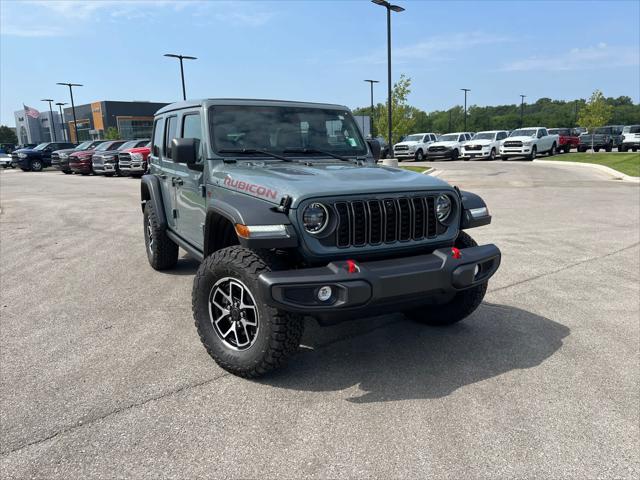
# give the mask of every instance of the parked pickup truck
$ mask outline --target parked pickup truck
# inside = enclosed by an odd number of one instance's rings
[[[529,160],[535,160],[537,153],[547,153],[550,157],[555,154],[559,141],[559,135],[555,134],[549,134],[546,128],[542,127],[530,127],[514,130],[510,135],[502,144],[500,148],[501,159],[506,160],[512,157],[524,157]]]
[[[401,161],[407,159],[411,159],[417,161],[423,161],[428,147],[438,139],[434,133],[419,133],[409,135],[400,142],[394,145],[394,157]]]
[[[557,148],[558,153],[564,152],[565,153],[569,153],[572,148],[577,148],[579,144],[579,135],[574,129],[568,128],[554,128],[548,130],[548,134],[557,134],[559,137]]]
[[[608,152],[612,151],[614,147],[620,149],[622,141],[622,134],[623,126],[616,125],[614,126],[605,126],[596,128],[592,133],[585,133],[580,135],[578,149],[579,152],[584,152],[591,148],[597,152],[602,148]]]
[[[147,171],[148,165],[147,161],[150,153],[150,141],[146,145],[138,147],[126,149],[118,154],[118,162],[120,171],[122,175],[129,175],[133,177],[140,177]]]
[[[73,148],[58,150],[54,151],[51,156],[51,165],[66,174],[73,174],[69,166],[69,156],[74,153],[95,149],[100,143],[104,142],[104,140],[86,141]]]
[[[64,149],[75,148],[75,144],[64,142],[46,142],[38,145],[32,149],[23,149],[17,150],[12,153],[12,163],[17,165],[24,171],[28,171],[39,172],[44,168],[51,165],[51,156],[53,151]]]
[[[508,131],[489,131],[479,132],[474,135],[472,139],[462,145],[460,158],[464,160],[475,159],[482,159],[495,160],[501,144],[508,136]]]
[[[194,277],[191,301],[196,327],[206,350],[223,369],[243,377],[257,377],[281,365],[296,352],[304,329],[304,317],[314,317],[323,324],[386,312],[403,312],[415,321],[441,326],[454,324],[469,316],[482,302],[489,281],[500,265],[501,251],[493,244],[478,245],[466,231],[492,221],[486,204],[478,195],[457,189],[440,179],[419,173],[376,165],[381,150],[377,140],[366,144],[348,108],[338,105],[261,100],[212,99],[181,102],[163,107],[155,115],[148,174],[140,181],[144,243],[151,268],[166,271],[177,266],[180,247],[201,262]]]
[[[622,133],[622,141],[619,151],[626,152],[631,149],[635,153],[640,147],[640,125],[632,125],[628,126],[625,126]]]

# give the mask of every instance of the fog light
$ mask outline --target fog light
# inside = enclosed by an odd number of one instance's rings
[[[332,294],[332,288],[329,286],[323,286],[318,290],[317,295],[318,300],[325,302],[329,300],[331,298]]]

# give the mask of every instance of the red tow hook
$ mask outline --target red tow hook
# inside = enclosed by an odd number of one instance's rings
[[[357,273],[359,270],[354,260],[348,260],[346,261],[347,265],[347,269],[348,273]]]
[[[461,259],[462,255],[460,250],[458,248],[454,247],[452,247],[451,252],[452,257],[455,259]]]

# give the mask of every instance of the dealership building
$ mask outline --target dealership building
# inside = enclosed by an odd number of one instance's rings
[[[16,127],[16,135],[18,139],[18,144],[35,144],[57,140],[58,141],[65,141],[66,139],[59,113],[47,111],[38,112],[32,108],[33,116],[29,115],[27,109],[22,109],[14,112],[15,123]]]
[[[140,101],[125,102],[121,101],[97,101],[89,104],[77,105],[75,111],[77,126],[78,138],[76,139],[73,124],[73,112],[71,107],[64,108],[64,120],[70,140],[75,143],[80,141],[105,138],[107,130],[114,127],[122,139],[151,138],[154,113],[168,104]]]

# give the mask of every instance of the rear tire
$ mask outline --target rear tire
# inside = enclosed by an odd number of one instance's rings
[[[556,152],[556,145],[555,142],[547,153],[549,157],[554,156]]]
[[[433,326],[446,326],[454,324],[462,320],[475,311],[482,302],[487,290],[488,282],[484,282],[483,284],[458,292],[454,296],[451,300],[444,304],[433,306],[426,306],[404,312],[407,317],[418,322]],[[477,243],[465,232],[461,231],[456,239],[455,246],[461,249],[477,246]]]
[[[275,270],[275,261],[267,254],[238,246],[232,246],[217,251],[203,261],[195,276],[192,293],[192,307],[196,327],[201,340],[207,351],[220,367],[235,375],[247,378],[255,378],[286,364],[288,358],[297,351],[303,331],[304,325],[301,317],[268,306],[259,287],[259,275]]]
[[[144,226],[145,244],[148,260],[153,269],[161,271],[174,268],[177,263],[178,257],[178,245],[169,238],[166,233],[166,229],[160,226],[160,222],[151,202],[147,200],[145,207],[143,218]]]

